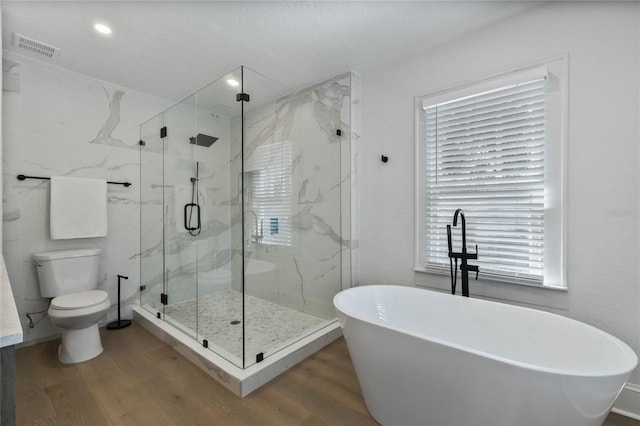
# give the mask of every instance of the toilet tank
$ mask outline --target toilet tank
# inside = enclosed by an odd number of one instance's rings
[[[98,276],[101,250],[97,248],[83,249],[53,251],[33,254],[34,262],[37,270],[41,296],[47,298],[56,297],[60,295],[89,290],[96,289],[98,285]]]

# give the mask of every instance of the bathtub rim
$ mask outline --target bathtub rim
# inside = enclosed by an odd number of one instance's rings
[[[589,377],[594,378],[630,375],[633,370],[638,366],[638,357],[628,345],[616,337],[596,327],[577,320],[550,312],[483,299],[473,299],[484,303],[504,305],[509,307],[537,312],[535,314],[557,317],[563,320],[569,321],[591,329],[598,333],[604,334],[608,340],[623,351],[625,358],[629,357],[633,364],[631,368],[619,371],[609,370],[577,371],[543,366],[515,360],[509,358],[429,336],[422,335],[380,322],[374,322],[360,315],[349,313],[345,310],[341,295],[348,293],[355,293],[363,290],[357,290],[369,287],[375,288],[390,289],[405,291],[424,291],[444,295],[450,295],[446,293],[427,289],[398,285],[377,285],[363,285],[343,290],[334,296],[333,303],[338,313],[366,323],[373,326],[377,326],[417,338],[435,343],[507,364],[530,370],[551,374],[578,377]],[[342,327],[344,323],[338,314]]]

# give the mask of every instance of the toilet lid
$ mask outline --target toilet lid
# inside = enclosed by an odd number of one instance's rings
[[[51,301],[51,307],[55,309],[68,310],[93,307],[103,302],[109,298],[106,292],[99,290],[88,290],[90,291],[85,291],[58,296]]]

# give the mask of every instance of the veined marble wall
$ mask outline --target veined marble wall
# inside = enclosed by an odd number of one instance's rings
[[[352,123],[354,91],[358,89],[356,74],[348,73],[250,110],[245,115],[245,171],[251,171],[254,154],[258,148],[286,141],[291,143],[293,148],[292,177],[292,242],[290,246],[253,243],[249,250],[251,258],[267,261],[276,265],[277,284],[267,299],[285,306],[325,318],[335,317],[331,298],[339,291],[357,281],[357,271],[352,271],[354,251],[359,244],[353,238],[357,229],[356,222],[352,222],[352,205],[357,198],[357,179],[351,178],[357,162],[359,148],[353,145],[359,133]],[[240,158],[237,153],[231,157],[236,161]],[[239,132],[232,132],[232,137],[239,137]],[[270,227],[266,223],[264,228],[267,233]],[[239,282],[234,282],[234,287],[239,288]],[[240,145],[232,143],[232,148]]]
[[[46,315],[34,315],[35,327],[30,329],[25,313],[46,310],[50,301],[40,297],[36,271],[31,258],[34,253],[53,250],[92,247],[103,249],[100,271],[100,289],[108,291],[112,306],[104,322],[116,319],[117,274],[130,277],[122,282],[123,315],[130,316],[127,306],[138,301],[139,275],[139,124],[169,106],[170,102],[71,72],[22,56],[4,52],[3,69],[3,181],[3,206],[4,256],[23,326],[25,342],[43,339],[59,334]],[[68,240],[51,240],[49,226],[49,181],[33,180],[17,181],[18,174],[48,177],[54,175],[99,178],[115,181],[130,181],[133,186],[108,185],[108,237]]]
[[[163,276],[168,284],[169,304],[179,303],[216,290],[207,285],[206,274],[229,263],[231,258],[230,247],[231,210],[229,205],[230,157],[230,116],[202,108],[194,95],[141,125],[141,138],[145,143],[141,151],[142,224],[141,241],[142,283],[146,286],[142,299],[143,306],[160,311],[160,295],[163,291]],[[197,235],[192,235],[185,229],[184,206],[195,201],[200,205],[201,229]],[[218,138],[210,147],[198,146],[189,142],[197,133]],[[198,172],[197,200],[193,199],[194,190],[191,180],[196,178]],[[166,138],[159,137],[161,127],[167,127]],[[197,223],[194,212],[192,226]]]
[[[59,334],[45,315],[34,314],[35,328],[29,328],[25,313],[47,310],[49,300],[41,298],[32,254],[44,251],[90,247],[101,247],[100,288],[108,292],[113,305],[103,323],[116,319],[117,274],[130,277],[122,282],[123,316],[130,315],[130,305],[139,301],[139,284],[149,283],[148,300],[159,299],[163,274],[167,275],[173,302],[195,297],[195,280],[213,271],[233,268],[232,257],[240,248],[235,242],[241,221],[238,187],[239,165],[237,152],[239,132],[233,132],[235,110],[220,114],[208,108],[196,108],[193,98],[171,108],[171,102],[74,73],[25,57],[5,52],[3,63],[3,209],[4,256],[23,323],[25,342],[45,339]],[[357,207],[357,173],[359,157],[358,96],[359,81],[355,74],[349,73],[248,111],[245,117],[245,159],[249,158],[252,147],[284,139],[294,142],[294,208],[295,247],[262,246],[250,248],[251,257],[276,264],[277,286],[265,298],[296,309],[326,317],[332,316],[331,295],[357,281],[357,219],[352,213]],[[51,241],[49,233],[49,182],[37,180],[17,181],[17,174],[40,176],[62,175],[132,182],[132,187],[108,185],[108,237]],[[191,179],[198,161],[200,170],[199,192],[202,209],[202,233],[197,237],[190,237],[183,228],[183,205],[191,200]],[[195,131],[220,138],[209,149],[187,143]],[[219,285],[226,277],[207,277],[208,281],[200,279],[200,293],[217,289],[202,284]],[[168,138],[160,139],[157,128],[168,126]],[[141,156],[137,141],[146,140]],[[143,274],[152,272],[152,276],[140,277],[140,261]],[[162,161],[168,173],[162,176]],[[145,216],[140,229],[140,211]],[[334,207],[340,204],[341,216]]]
[[[352,118],[358,111],[358,77],[348,73],[283,97],[272,96],[284,89],[260,76],[253,77],[251,70],[245,70],[245,91],[251,95],[251,101],[245,104],[244,135],[240,132],[241,116],[237,101],[223,102],[235,110],[211,111],[211,101],[198,106],[198,98],[214,92],[219,96],[225,91],[207,89],[141,125],[142,138],[146,142],[141,158],[142,194],[142,282],[147,286],[141,302],[151,309],[160,311],[159,296],[162,291],[163,276],[168,279],[169,305],[194,298],[226,285],[240,291],[242,280],[242,243],[249,259],[261,260],[247,265],[246,291],[250,294],[278,304],[326,318],[334,317],[332,301],[333,295],[357,280],[357,219],[352,217],[352,209],[358,204],[357,179],[351,178],[359,162],[359,123]],[[287,144],[291,150],[291,225],[291,244],[287,245],[250,241],[255,229],[251,196],[245,193],[245,229],[243,241],[240,177],[243,166],[246,186],[250,175],[257,170],[255,153],[278,144]],[[196,237],[190,236],[183,226],[183,208],[197,160],[201,164],[200,200],[203,211],[203,232]],[[205,133],[219,138],[210,149],[184,143],[195,133]],[[159,128],[167,125],[167,138],[159,139]],[[241,136],[244,136],[244,166],[240,159]],[[270,232],[270,223],[264,223],[264,233]],[[262,275],[256,272],[262,269],[268,272]],[[166,254],[163,265],[163,246]],[[165,220],[163,233],[163,207]]]

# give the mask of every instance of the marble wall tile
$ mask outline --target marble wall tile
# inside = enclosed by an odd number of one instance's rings
[[[197,270],[203,272],[229,265],[233,253],[239,253],[240,216],[239,201],[239,128],[237,119],[204,109],[196,110],[193,97],[169,109],[165,114],[153,115],[168,108],[169,102],[48,66],[16,54],[4,62],[4,177],[3,222],[5,257],[21,314],[46,307],[47,301],[39,297],[39,287],[30,256],[39,251],[92,246],[104,249],[99,286],[109,292],[113,304],[106,320],[115,318],[117,274],[130,276],[122,287],[123,313],[130,314],[127,305],[138,302],[138,286],[144,281],[153,286],[162,284],[163,214],[167,219],[164,246],[169,255],[164,262],[175,285]],[[247,160],[258,145],[290,139],[296,148],[293,163],[295,248],[259,247],[254,257],[271,256],[278,268],[278,297],[285,306],[319,306],[320,302],[309,303],[301,288],[313,282],[310,300],[325,300],[326,309],[317,307],[311,309],[324,317],[329,312],[330,294],[317,290],[337,282],[347,283],[354,279],[354,219],[352,214],[357,198],[355,177],[359,138],[355,122],[357,77],[349,73],[251,110],[245,117],[245,152]],[[108,195],[109,237],[71,241],[49,240],[48,213],[48,182],[14,180],[18,173],[47,176],[56,175],[99,177],[116,181],[127,180],[134,184],[129,188],[110,186]],[[199,240],[186,238],[179,209],[189,197],[190,178],[194,176],[195,160],[200,162],[200,189],[204,227]],[[44,338],[58,332],[43,320],[25,334],[26,341]],[[199,132],[220,138],[210,149],[189,144],[187,140]],[[168,126],[168,138],[159,139],[159,127]],[[153,305],[159,289],[149,289]],[[163,209],[162,196],[174,205]],[[138,140],[146,141],[140,158]],[[163,177],[161,165],[164,160],[168,167]],[[140,229],[139,211],[146,217]],[[344,132],[341,138],[335,132],[339,127]],[[146,265],[140,277],[140,262]]]
[[[145,153],[141,171],[143,178],[143,195],[142,210],[150,213],[149,221],[143,214],[141,257],[166,255],[164,265],[170,299],[175,302],[195,297],[197,272],[205,272],[227,265],[231,259],[230,234],[233,220],[229,203],[230,181],[229,153],[230,149],[230,121],[228,117],[198,107],[197,102],[202,100],[199,94],[192,96],[168,109],[141,126],[141,133],[150,139],[150,145],[144,147]],[[196,200],[200,207],[201,229],[199,235],[191,235],[184,227],[184,206]],[[154,299],[163,291],[162,273],[145,273],[144,283],[147,287],[145,292],[151,293]],[[191,144],[190,139],[200,133],[218,138],[209,148]],[[192,181],[198,173],[197,189],[198,198],[194,200],[194,189]],[[166,126],[166,138],[159,140],[160,129]],[[150,298],[142,294],[145,301]]]
[[[293,186],[293,235],[292,246],[254,245],[250,256],[276,263],[277,269],[277,296],[279,304],[327,318],[334,316],[332,298],[335,293],[351,285],[351,228],[352,166],[350,145],[352,140],[351,109],[351,74],[349,73],[281,98],[251,110],[245,115],[245,167],[250,166],[253,154],[258,147],[285,140],[293,144],[292,182]],[[342,135],[336,133],[340,128]]]
[[[3,70],[8,79],[3,91],[3,232],[4,254],[25,333],[25,342],[41,340],[59,334],[45,315],[34,315],[35,327],[29,328],[25,313],[47,309],[49,300],[41,298],[35,268],[31,259],[35,252],[97,246],[103,250],[100,269],[100,288],[108,292],[112,306],[103,322],[115,320],[117,299],[117,274],[130,277],[122,285],[123,314],[130,317],[130,303],[137,303],[139,292],[140,233],[139,218],[140,206],[139,153],[140,123],[169,106],[170,102],[64,70],[27,58],[5,52]],[[54,175],[100,178],[116,181],[130,181],[133,185],[128,187],[108,185],[108,237],[67,240],[50,240],[49,222],[49,182],[35,180],[17,181],[16,174],[50,177]]]

